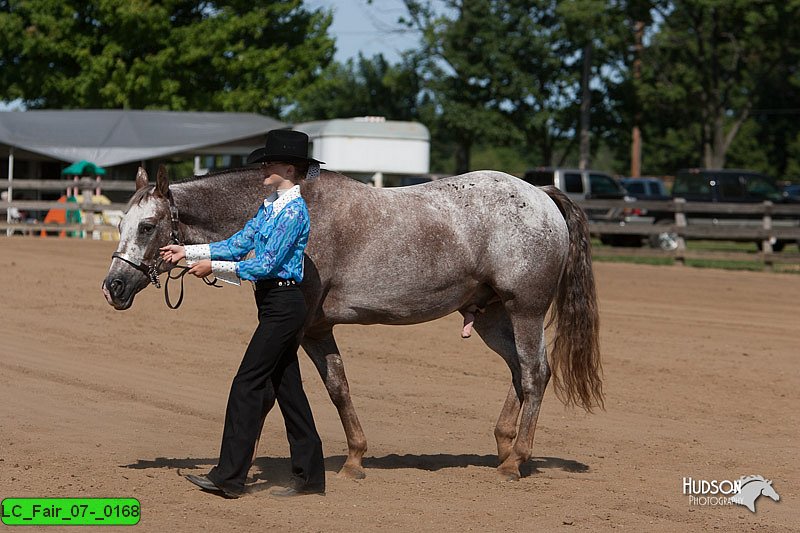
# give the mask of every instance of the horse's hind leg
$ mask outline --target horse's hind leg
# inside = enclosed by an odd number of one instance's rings
[[[474,327],[487,346],[500,355],[506,362],[512,374],[512,383],[495,428],[495,435],[500,463],[504,463],[512,452],[514,440],[517,435],[516,427],[521,405],[520,399],[521,395],[518,360],[513,328],[509,317],[502,304],[498,302],[491,305],[482,313],[477,315]]]
[[[550,376],[550,371],[546,355],[546,347],[543,324],[545,314],[512,313],[511,314],[520,366],[520,382],[523,400],[518,433],[512,451],[499,467],[499,471],[510,479],[519,479],[519,467],[531,458],[535,430],[542,401]]]
[[[495,430],[495,437],[497,442],[498,456],[500,463],[503,464],[512,452],[514,440],[517,435],[517,421],[519,416],[521,405],[516,384],[512,383],[500,415],[497,422]]]
[[[331,329],[318,338],[310,338],[307,334],[303,339],[302,346],[314,363],[326,387],[332,401],[338,411],[345,433],[348,445],[348,456],[339,473],[341,476],[354,479],[361,479],[366,476],[362,465],[362,459],[367,447],[366,439],[350,397],[349,387],[341,357]]]

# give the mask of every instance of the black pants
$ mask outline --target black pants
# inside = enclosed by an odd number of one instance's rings
[[[325,488],[325,474],[321,440],[317,432],[310,407],[302,385],[297,355],[298,335],[306,316],[306,306],[300,289],[294,286],[257,289],[255,293],[259,322],[232,384],[228,401],[219,462],[207,475],[216,484],[234,492],[242,492],[254,453],[255,445],[262,427],[263,418],[277,400],[284,418],[290,449],[293,484],[303,487]]]

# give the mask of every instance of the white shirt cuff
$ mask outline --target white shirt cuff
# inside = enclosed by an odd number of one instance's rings
[[[240,285],[240,280],[236,272],[236,262],[230,261],[211,261],[212,268],[212,272],[216,278],[227,283],[236,285]]]
[[[198,245],[186,245],[184,246],[187,264],[190,266],[201,260],[207,260],[211,258],[210,248],[209,244],[202,244]]]

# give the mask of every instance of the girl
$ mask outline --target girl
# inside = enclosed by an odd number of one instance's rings
[[[169,245],[161,248],[161,257],[173,264],[184,258],[191,267],[189,272],[202,278],[212,273],[221,280],[239,285],[241,278],[255,282],[255,295],[259,322],[231,386],[227,407],[219,463],[205,476],[188,475],[186,479],[206,490],[219,492],[228,497],[238,497],[243,494],[245,479],[252,462],[264,417],[277,400],[285,421],[291,456],[292,482],[288,487],[272,492],[275,496],[294,496],[304,494],[325,494],[325,479],[322,446],[302,384],[297,357],[299,337],[307,315],[304,297],[298,285],[303,280],[303,259],[309,233],[309,215],[298,184],[310,171],[317,176],[320,162],[308,157],[308,136],[300,131],[274,130],[267,133],[265,147],[250,154],[246,163],[262,163],[265,176],[264,184],[276,186],[277,192],[266,199],[256,215],[240,231],[224,241],[200,245]],[[242,260],[253,249],[256,257]]]

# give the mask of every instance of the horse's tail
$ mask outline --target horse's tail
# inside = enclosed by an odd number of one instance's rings
[[[552,308],[550,321],[557,325],[551,350],[551,365],[556,395],[567,405],[578,405],[591,412],[594,406],[604,407],[602,387],[602,370],[599,346],[599,318],[594,277],[592,267],[590,238],[587,219],[582,209],[554,186],[541,187],[554,202],[564,216],[569,234],[569,250]]]

